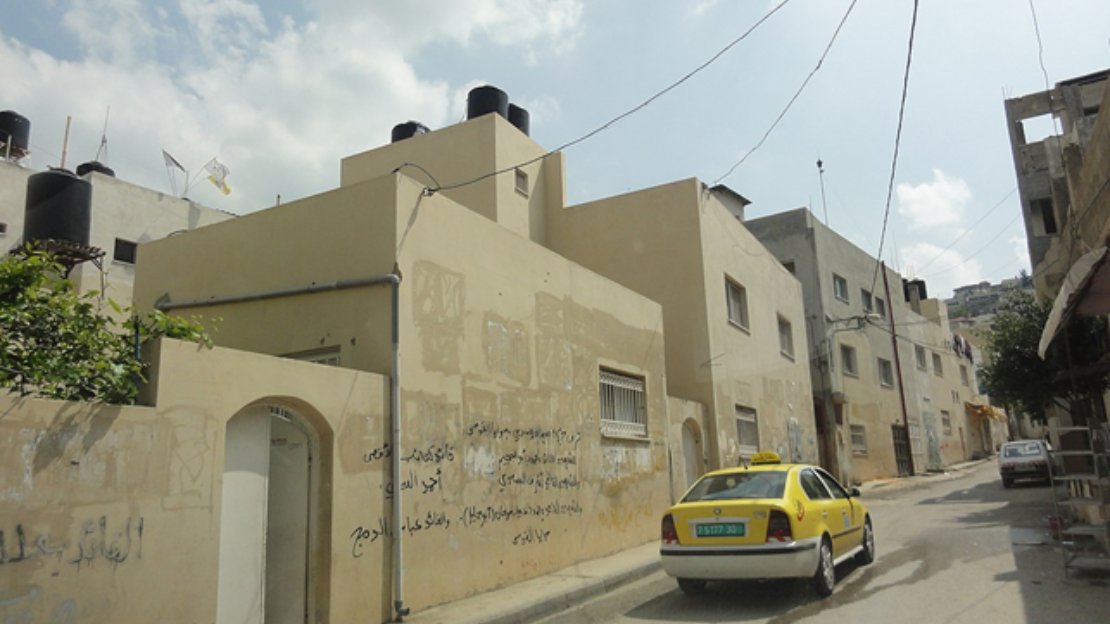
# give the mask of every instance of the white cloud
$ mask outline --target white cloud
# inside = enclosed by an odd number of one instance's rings
[[[719,3],[719,0],[704,0],[697,3],[690,11],[694,17],[701,17]]]
[[[899,184],[896,189],[899,207],[899,214],[908,219],[910,230],[920,230],[958,224],[962,219],[963,213],[972,196],[969,186],[961,179],[948,177],[942,170],[933,169],[934,181],[914,186],[907,184]]]
[[[333,188],[337,183],[340,158],[386,143],[393,125],[413,118],[434,127],[457,122],[458,86],[419,77],[409,59],[425,44],[449,39],[463,45],[480,38],[521,52],[520,58],[540,59],[544,54],[559,54],[574,45],[581,27],[582,3],[576,0],[421,0],[363,3],[335,0],[310,0],[311,19],[296,21],[289,17],[267,23],[261,4],[247,0],[175,0],[177,8],[134,0],[88,0],[67,3],[63,24],[77,40],[83,59],[68,62],[22,44],[10,33],[0,34],[0,83],[6,84],[4,105],[31,118],[35,169],[58,164],[64,120],[71,115],[74,121],[69,167],[96,154],[106,109],[111,111],[108,133],[112,166],[122,179],[156,189],[170,190],[159,150],[166,149],[195,173],[214,155],[229,167],[232,195],[226,198],[202,184],[191,194],[196,200],[238,213],[249,212],[271,205],[278,193],[287,201]],[[557,105],[537,103],[535,116],[559,111]]]

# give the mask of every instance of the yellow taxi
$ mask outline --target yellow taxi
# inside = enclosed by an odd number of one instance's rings
[[[876,555],[872,522],[857,488],[846,489],[821,467],[803,464],[784,464],[776,453],[762,452],[753,456],[749,466],[708,472],[689,489],[680,502],[671,507],[662,519],[661,565],[668,575],[675,577],[683,593],[699,594],[711,580],[809,578],[820,597],[832,595],[836,580],[835,566],[853,557],[861,564],[870,564]]]

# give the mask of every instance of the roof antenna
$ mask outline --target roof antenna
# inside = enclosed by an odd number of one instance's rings
[[[821,192],[822,202],[824,217],[824,224],[828,227],[829,223],[827,213],[827,208],[823,178],[824,171],[823,168],[823,162],[819,156],[816,164],[819,171],[819,177]]]
[[[110,105],[106,109],[105,120],[100,145],[94,160],[107,166],[109,157],[108,153],[107,136],[106,137],[110,111]],[[101,156],[102,152],[104,156],[103,160]]]

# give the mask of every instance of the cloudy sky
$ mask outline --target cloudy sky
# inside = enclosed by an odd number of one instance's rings
[[[68,166],[101,156],[123,179],[169,193],[185,183],[179,171],[171,183],[161,152],[165,149],[195,175],[213,156],[229,168],[230,196],[204,181],[188,193],[196,201],[241,215],[337,186],[340,158],[388,143],[392,126],[413,118],[435,129],[461,121],[469,88],[493,83],[531,112],[532,137],[549,150],[580,137],[638,105],[701,66],[771,13],[770,17],[708,66],[636,113],[567,151],[569,198],[578,203],[691,177],[728,186],[752,200],[749,218],[805,206],[872,256],[879,251],[913,11],[913,0],[362,0],[5,0],[0,29],[0,106],[30,118],[32,157],[23,163],[37,170],[60,164],[67,115],[72,118]],[[930,0],[920,5],[884,259],[904,274],[926,278],[931,296],[947,297],[957,285],[1010,278],[1029,267],[1002,102],[1064,80],[1110,67],[1110,3],[1105,0]],[[768,131],[819,63],[806,87],[769,135]],[[824,201],[816,162],[824,162]],[[1048,132],[1051,124],[1027,130],[1034,136]],[[100,148],[107,117],[107,150]]]

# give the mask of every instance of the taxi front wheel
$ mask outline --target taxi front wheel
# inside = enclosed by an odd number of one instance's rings
[[[818,553],[818,560],[817,569],[812,579],[814,588],[817,594],[822,598],[830,596],[833,592],[835,585],[835,569],[830,541],[827,537],[822,540]]]

